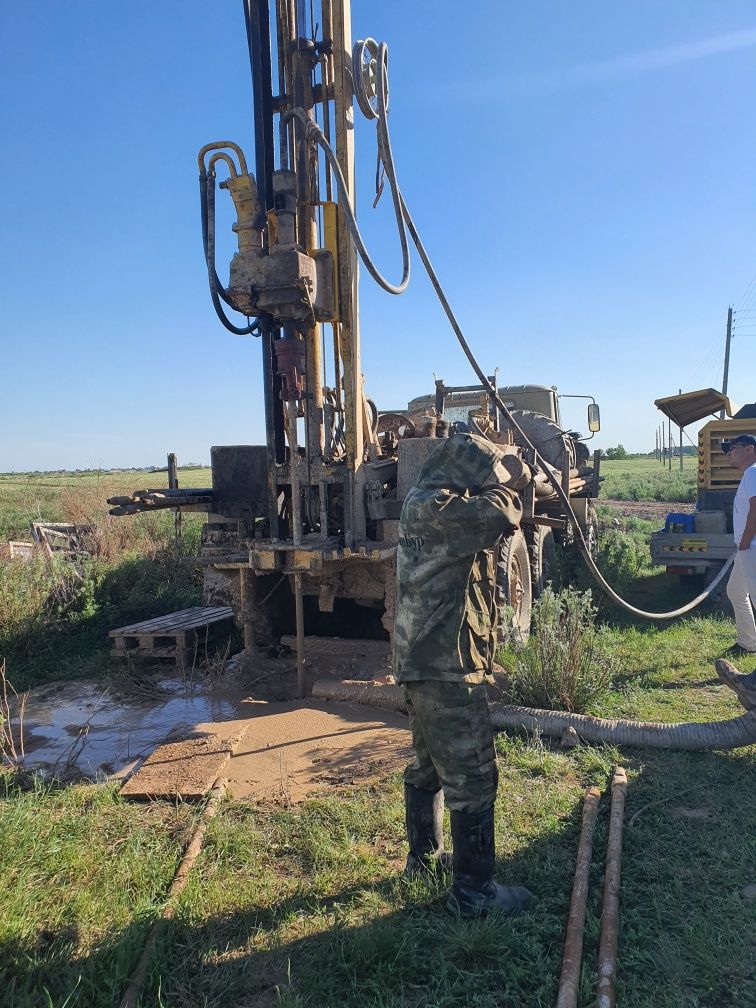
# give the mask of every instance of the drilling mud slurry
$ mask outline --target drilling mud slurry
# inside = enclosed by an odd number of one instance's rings
[[[61,776],[84,776],[94,779],[127,774],[138,762],[168,737],[183,737],[199,724],[244,718],[245,694],[188,692],[183,683],[165,679],[160,685],[162,695],[148,700],[130,700],[112,693],[103,684],[86,681],[55,684],[32,690],[27,701],[24,723],[25,768]]]
[[[68,779],[125,778],[163,742],[190,738],[233,735],[238,741],[224,770],[231,794],[239,798],[251,797],[295,802],[324,787],[367,782],[392,769],[398,769],[410,759],[411,745],[405,717],[388,711],[370,711],[347,704],[311,701],[267,702],[244,692],[197,690],[188,694],[185,684],[165,679],[159,684],[165,694],[152,699],[128,699],[109,692],[103,685],[84,681],[47,686],[30,692],[24,722],[25,768]],[[187,785],[192,774],[191,760],[186,760]]]

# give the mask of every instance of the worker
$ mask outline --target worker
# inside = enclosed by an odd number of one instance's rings
[[[451,859],[453,886],[446,907],[463,917],[478,916],[495,909],[509,914],[524,910],[532,900],[531,892],[521,886],[504,886],[494,881],[494,809],[498,780],[494,736],[487,702],[486,682],[491,682],[495,643],[495,600],[497,545],[502,535],[510,535],[518,528],[523,509],[518,494],[533,478],[530,469],[515,455],[506,455],[479,435],[456,434],[437,445],[403,503],[399,527],[394,658],[397,682],[404,685],[415,758],[404,774],[407,831],[410,850],[405,871],[409,875],[447,868]],[[443,798],[451,811],[452,857],[443,852]]]
[[[756,602],[756,437],[750,434],[743,434],[731,439],[723,439],[722,448],[731,463],[742,475],[733,503],[733,530],[736,552],[732,570],[727,587],[727,593],[733,606],[737,630],[737,641],[734,650],[747,653],[756,653],[756,625],[753,606]]]
[[[742,473],[741,479],[733,501],[733,531],[736,548],[734,563],[727,587],[727,593],[733,606],[737,630],[737,642],[730,652],[737,654],[756,654],[756,622],[754,618],[754,606],[756,602],[756,437],[750,434],[743,434],[722,441],[722,448],[732,465]],[[741,676],[729,662],[719,661],[716,666],[721,679],[735,691],[746,707],[756,707],[756,672]]]

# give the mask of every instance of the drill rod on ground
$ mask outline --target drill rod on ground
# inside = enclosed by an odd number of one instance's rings
[[[619,890],[624,808],[627,789],[627,776],[624,768],[617,766],[614,771],[611,788],[612,799],[609,828],[598,963],[597,1008],[614,1008],[616,1001],[615,982],[619,924]]]
[[[567,925],[562,968],[556,1008],[576,1008],[581,966],[587,895],[594,834],[600,798],[600,791],[596,786],[586,789],[583,812],[582,826],[577,855],[575,876]]]

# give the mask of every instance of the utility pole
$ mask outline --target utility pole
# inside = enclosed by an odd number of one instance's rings
[[[672,423],[671,418],[669,418],[668,425],[668,468],[671,473],[672,467],[672,433],[671,429],[672,427]]]
[[[683,472],[683,428],[682,424],[679,428],[679,451],[680,471]],[[679,394],[682,395],[682,390],[679,388]]]
[[[727,395],[729,371],[730,351],[730,347],[732,336],[732,326],[733,310],[731,305],[728,309],[726,335],[725,353],[723,374],[722,387],[722,391],[723,395]],[[725,411],[724,408],[720,411],[720,419],[725,419]]]

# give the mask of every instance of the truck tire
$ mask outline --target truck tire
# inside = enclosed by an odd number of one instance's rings
[[[536,528],[532,543],[532,573],[533,595],[536,599],[540,597],[548,583],[553,580],[557,572],[557,561],[558,557],[556,541],[553,528],[540,526]]]
[[[541,414],[528,410],[511,409],[511,415],[544,460],[560,472],[566,460],[571,468],[575,468],[577,463],[576,442],[559,427],[556,422]],[[500,430],[512,430],[515,444],[525,447],[522,437],[503,417],[500,422]]]
[[[524,644],[529,639],[532,611],[532,585],[530,559],[527,543],[524,534],[518,529],[512,535],[501,540],[497,565],[496,602],[499,616],[498,625],[498,644],[505,644],[514,639],[515,643]]]

